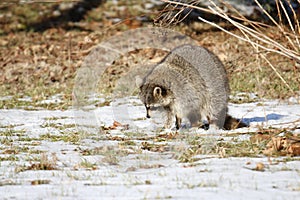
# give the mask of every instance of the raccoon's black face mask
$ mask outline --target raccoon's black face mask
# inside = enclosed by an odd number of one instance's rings
[[[160,87],[154,87],[156,88],[151,87],[142,88],[145,90],[144,93],[145,97],[144,95],[144,100],[146,111],[146,117],[149,118],[152,116],[150,114],[151,108],[153,108],[155,104],[159,104],[158,99],[159,92],[160,92],[158,88]]]
[[[143,103],[144,103],[146,110],[146,117],[149,118],[151,117],[150,111],[153,110],[155,110],[159,107],[165,106],[169,104],[170,104],[170,99],[167,91],[164,87],[154,84],[145,84],[140,86],[140,92],[139,96]]]
[[[144,104],[146,109],[146,117],[149,118],[150,118],[150,111],[151,107],[155,102],[153,98],[152,91],[152,90],[147,83],[146,85],[142,85],[140,86],[140,90],[139,97]]]

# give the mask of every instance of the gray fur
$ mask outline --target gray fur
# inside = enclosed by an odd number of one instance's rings
[[[188,45],[184,45],[178,47],[173,50],[145,76],[143,80],[138,80],[137,83],[140,88],[140,98],[145,105],[147,110],[147,117],[150,117],[149,111],[151,107],[156,105],[164,107],[167,112],[167,119],[165,124],[165,128],[171,128],[173,119],[175,115],[176,121],[176,127],[179,128],[181,123],[181,118],[187,118],[193,126],[207,120],[210,125],[214,125],[218,128],[223,128],[226,116],[229,91],[229,86],[225,68],[219,59],[212,53],[203,47]]]

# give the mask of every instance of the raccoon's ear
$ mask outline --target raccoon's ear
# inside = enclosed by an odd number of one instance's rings
[[[139,76],[137,76],[135,77],[136,85],[139,89],[141,87],[143,83],[143,79]]]
[[[162,91],[161,87],[156,86],[153,91],[153,96],[156,97],[162,96]]]

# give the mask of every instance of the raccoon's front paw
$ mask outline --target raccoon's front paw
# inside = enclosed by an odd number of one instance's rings
[[[162,130],[161,133],[164,134],[172,134],[177,133],[178,130],[174,129],[176,128],[168,129],[170,128],[166,128]]]
[[[187,129],[191,128],[189,125],[184,123],[184,124],[181,125],[180,129]]]
[[[214,133],[212,134],[220,133],[221,129],[219,129],[219,127],[215,124],[210,124],[208,131],[207,129],[208,133]]]

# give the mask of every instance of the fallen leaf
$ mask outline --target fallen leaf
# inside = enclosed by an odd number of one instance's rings
[[[123,130],[128,130],[129,128],[129,124],[121,124],[120,122],[116,121],[114,121],[112,125],[108,127],[102,127],[103,130],[114,130],[118,128],[119,127]]]
[[[288,154],[291,154],[293,156],[300,156],[300,143],[293,143],[295,144],[291,144],[287,149]]]
[[[282,137],[272,137],[270,141],[266,146],[266,149],[262,152],[266,155],[272,155],[278,153],[281,155],[286,156],[284,155],[299,156],[300,154],[300,138],[297,136],[286,136]]]
[[[256,134],[250,137],[250,141],[253,143],[259,143],[270,139],[271,137],[270,135],[258,133],[259,134]]]
[[[248,165],[251,165],[251,163],[249,162],[245,164],[248,166],[243,166],[245,167],[244,168],[255,171],[260,171],[261,172],[265,171],[266,166],[261,162],[256,163],[255,167],[254,165],[250,166]]]
[[[113,126],[117,127],[122,126],[123,126],[120,122],[116,121],[114,121],[113,124]]]
[[[265,165],[262,163],[260,162],[256,164],[256,166],[255,170],[258,171],[265,171]]]
[[[283,138],[281,137],[272,137],[268,144],[266,145],[266,149],[262,152],[266,155],[271,155],[278,152],[282,149],[283,149]]]
[[[35,185],[48,184],[50,183],[50,180],[33,180],[32,182],[31,180],[31,185]]]

